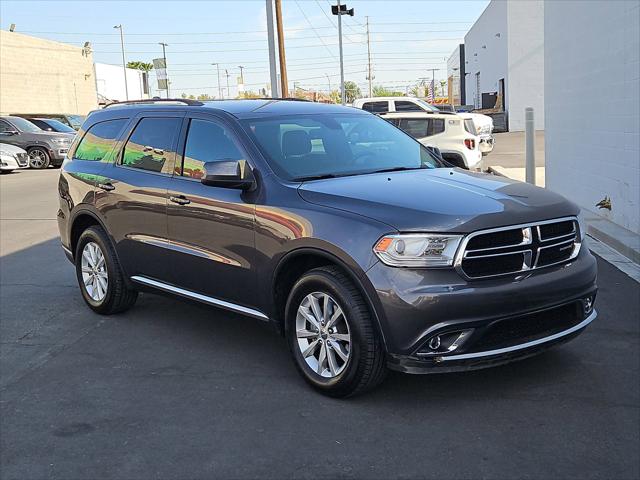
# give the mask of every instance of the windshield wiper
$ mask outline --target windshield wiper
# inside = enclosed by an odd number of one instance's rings
[[[340,175],[330,174],[323,174],[319,175],[315,175],[295,178],[294,181],[301,182],[309,181],[313,180],[317,180],[333,178],[336,178]]]
[[[420,169],[424,169],[425,167],[420,166],[416,167],[412,167],[400,166],[399,167],[395,167],[377,170],[371,171],[366,173],[381,173],[398,171],[402,171]]]

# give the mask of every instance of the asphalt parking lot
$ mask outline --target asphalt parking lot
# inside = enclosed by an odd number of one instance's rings
[[[546,354],[511,365],[469,373],[423,376],[391,374],[382,386],[370,394],[345,401],[326,398],[311,391],[297,374],[283,340],[260,322],[173,298],[144,294],[129,313],[101,318],[83,305],[72,266],[63,255],[57,236],[57,171],[43,171],[22,171],[0,177],[0,318],[0,475],[3,479],[212,478],[576,478],[636,479],[640,476],[638,447],[640,443],[639,356],[640,297],[638,283],[600,259],[598,318],[578,339]]]

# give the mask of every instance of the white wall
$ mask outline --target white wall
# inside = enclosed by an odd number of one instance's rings
[[[507,2],[494,0],[487,7],[464,38],[465,47],[466,91],[466,104],[474,104],[476,96],[476,73],[480,70],[480,92],[486,92],[498,91],[498,81],[503,77],[508,85],[507,70]]]
[[[545,5],[545,30],[546,186],[566,196],[580,205],[609,219],[632,232],[640,233],[640,124],[640,32],[639,28],[640,2],[556,0]],[[612,212],[596,209],[595,204],[608,195],[612,202]]]
[[[508,28],[508,81],[506,107],[509,113],[509,131],[524,131],[524,108],[529,107],[534,107],[535,125],[536,130],[544,130],[545,126],[544,121],[544,2],[535,0],[521,0],[508,2],[507,24]]]
[[[122,65],[115,65],[95,63],[96,83],[98,93],[110,100],[125,101],[126,97],[124,77]],[[144,94],[143,89],[142,72],[139,70],[127,68],[127,83],[129,100],[135,100],[148,98],[148,95]]]

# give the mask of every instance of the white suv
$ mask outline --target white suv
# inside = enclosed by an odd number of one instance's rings
[[[475,133],[475,128],[471,119],[463,119],[456,115],[441,113],[410,112],[404,113],[394,112],[379,115],[383,118],[404,131],[426,146],[431,146],[439,148],[443,158],[448,162],[456,166],[473,170],[482,170],[482,154],[479,148],[480,139]]]
[[[457,115],[465,120],[470,119],[474,127],[473,132],[480,137],[479,142],[479,149],[484,156],[492,151],[495,142],[492,134],[493,128],[493,122],[492,118],[486,115],[475,113],[448,111],[442,111],[422,99],[414,97],[373,97],[357,99],[353,102],[353,106],[373,113],[380,114],[392,112],[413,112],[442,113],[450,115]]]

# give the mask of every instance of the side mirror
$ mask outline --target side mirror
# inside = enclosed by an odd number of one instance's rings
[[[206,162],[203,167],[204,172],[200,182],[204,185],[245,190],[249,190],[253,188],[255,184],[255,178],[251,169],[246,160],[222,160],[214,162]]]
[[[434,146],[426,146],[426,149],[439,160],[444,161],[443,157],[439,148]]]

